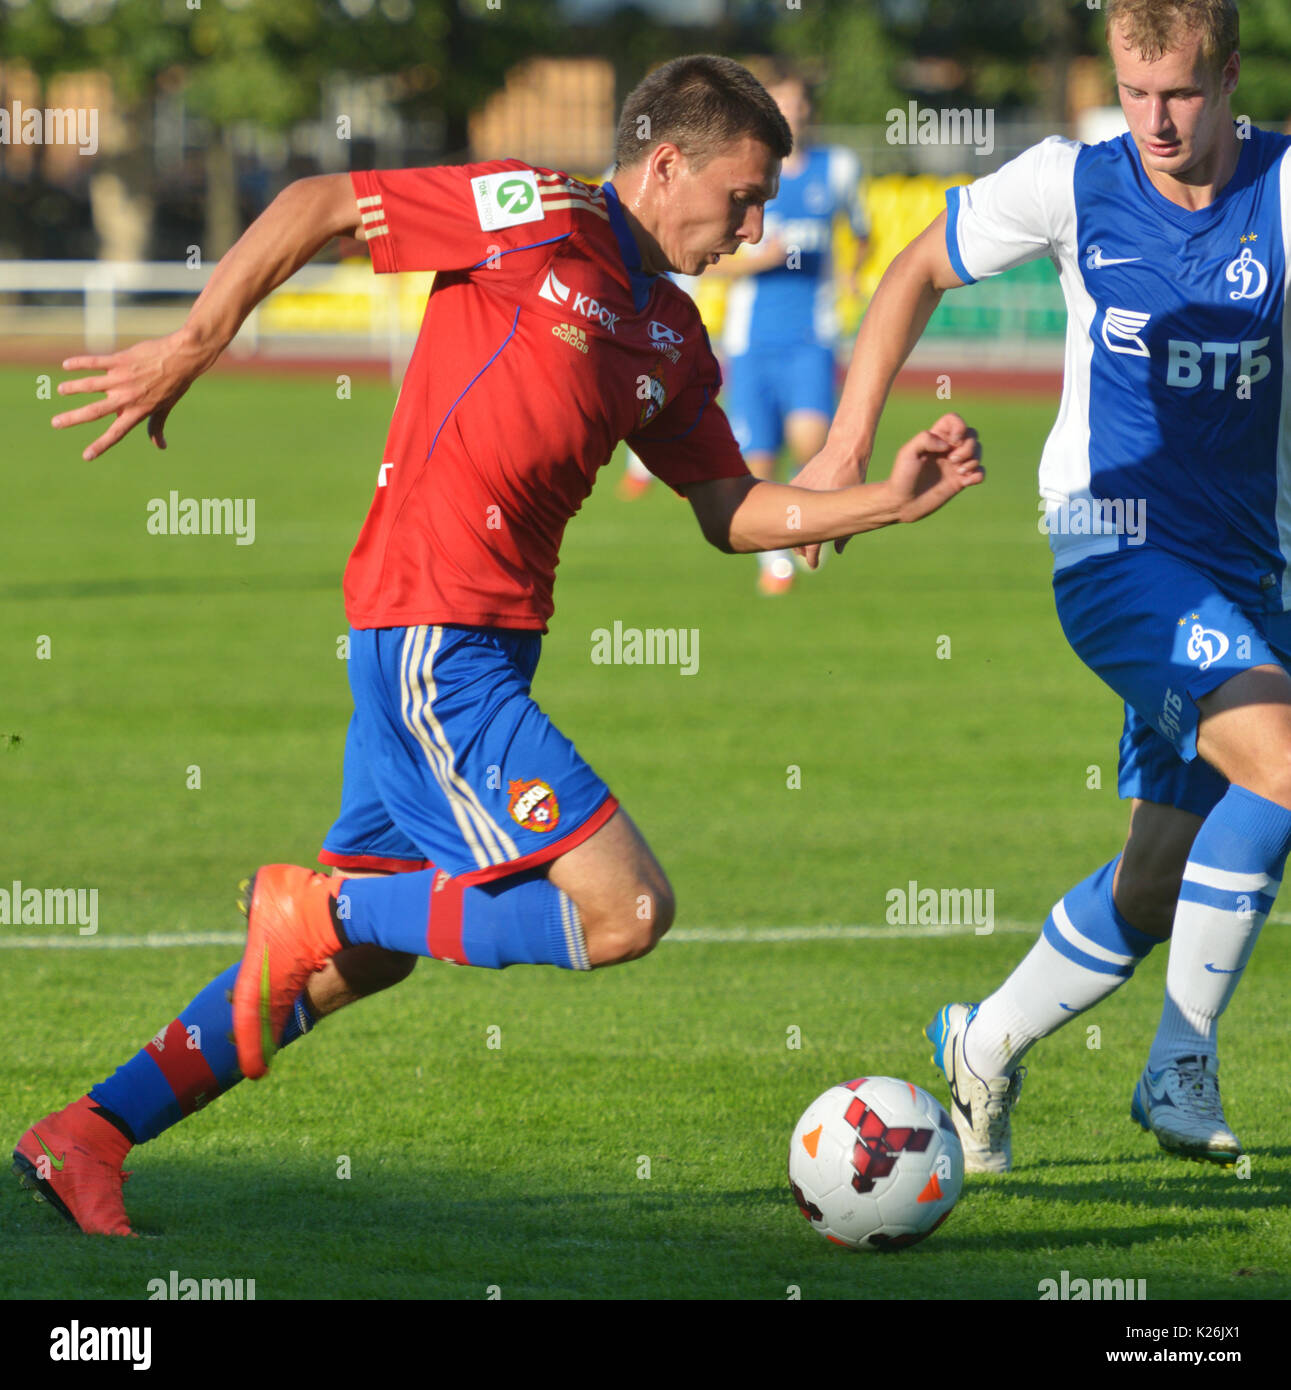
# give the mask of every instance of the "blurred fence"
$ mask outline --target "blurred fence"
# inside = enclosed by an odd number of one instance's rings
[[[0,261],[0,335],[12,351],[54,339],[97,352],[178,329],[213,268],[190,269],[181,263],[86,261]],[[342,356],[385,361],[397,377],[411,354],[433,275],[374,275],[365,257],[337,264],[306,266],[253,311],[230,349],[235,353],[292,356]],[[1060,349],[1066,320],[1063,300],[1054,268],[1044,259],[944,296],[926,331],[922,354],[952,346],[970,354],[980,351],[997,362],[1030,360],[1038,343]],[[854,335],[868,300],[892,259],[942,211],[947,187],[971,181],[967,176],[888,175],[867,180],[863,189],[872,231],[864,261],[857,262],[859,247],[845,221],[836,226],[835,256],[839,267],[839,320],[847,339]],[[701,276],[694,294],[712,335],[721,331],[727,280]]]
[[[160,336],[178,329],[214,268],[192,269],[172,263],[75,261],[0,262],[0,335],[10,343],[74,342],[91,352],[104,352],[144,337]],[[402,371],[415,339],[434,276],[427,274],[376,276],[365,258],[335,265],[304,267],[249,314],[229,350],[235,354],[351,356],[389,362],[393,375]]]

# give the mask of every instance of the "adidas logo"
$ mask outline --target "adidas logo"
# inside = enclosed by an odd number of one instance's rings
[[[588,339],[585,330],[565,323],[552,327],[552,332],[554,336],[586,355],[589,351]]]

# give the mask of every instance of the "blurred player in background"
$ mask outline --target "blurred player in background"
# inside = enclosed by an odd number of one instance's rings
[[[766,84],[794,135],[794,150],[782,167],[779,193],[766,209],[764,241],[756,248],[745,247],[706,273],[730,279],[720,345],[725,379],[722,400],[751,473],[762,479],[774,479],[781,449],[787,445],[796,471],[823,448],[834,409],[838,338],[837,307],[840,286],[832,248],[836,219],[845,216],[858,243],[855,266],[865,259],[869,229],[860,194],[861,165],[855,153],[843,147],[805,146],[801,140],[812,111],[807,83],[792,69],[779,68]],[[779,550],[758,554],[760,592],[768,596],[784,593],[794,581],[792,552]]]
[[[1010,1117],[1028,1048],[1116,990],[1157,943],[1170,938],[1164,1009],[1129,1110],[1169,1153],[1224,1164],[1242,1154],[1218,1092],[1217,1024],[1236,990],[1280,885],[1291,841],[1291,420],[1286,403],[1288,266],[1291,262],[1291,138],[1234,122],[1230,102],[1240,71],[1238,11],[1232,0],[1108,0],[1105,26],[1129,133],[1093,146],[1051,137],[978,182],[947,192],[948,209],[892,263],[867,310],[829,443],[798,481],[828,489],[862,477],[885,395],[944,291],[1048,255],[1057,264],[1068,308],[1064,394],[1040,467],[1059,618],[1075,653],[1126,702],[1118,790],[1133,803],[1125,848],[1056,903],[1032,952],[981,1004],[946,1004],[926,1030],[948,1082],[969,1169],[1003,1172],[1011,1165]]]

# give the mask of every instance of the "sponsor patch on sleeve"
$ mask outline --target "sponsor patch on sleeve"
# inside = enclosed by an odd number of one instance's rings
[[[481,229],[487,232],[514,225],[543,220],[544,212],[535,177],[531,170],[519,170],[480,175],[472,179],[471,186]]]

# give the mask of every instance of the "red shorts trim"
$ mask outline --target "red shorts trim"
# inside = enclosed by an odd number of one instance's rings
[[[566,835],[539,849],[519,858],[491,865],[454,877],[453,882],[466,886],[496,880],[520,873],[561,856],[586,840],[606,823],[620,807],[617,798],[609,793],[597,810],[580,825]]]
[[[408,860],[367,855],[342,855],[323,849],[317,857],[317,862],[343,869],[398,873],[420,871],[437,867],[430,860]]]

